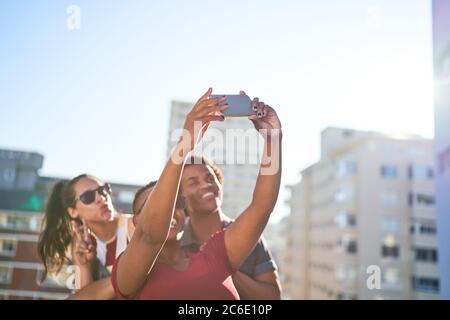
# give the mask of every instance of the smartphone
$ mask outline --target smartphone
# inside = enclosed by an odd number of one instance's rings
[[[225,94],[219,95],[211,95],[211,98],[219,98],[225,96],[227,97],[225,101],[220,104],[222,105],[227,104],[230,106],[222,112],[225,117],[247,117],[256,114],[251,107],[251,100],[249,96],[245,95],[227,95]]]

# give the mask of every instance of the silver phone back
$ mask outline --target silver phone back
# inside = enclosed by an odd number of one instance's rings
[[[222,94],[224,95],[211,95],[212,98],[216,98],[225,96],[227,97],[226,101],[221,104],[229,104],[229,108],[223,111],[223,115],[226,117],[247,117],[255,114],[251,107],[251,98],[246,95],[228,95]]]

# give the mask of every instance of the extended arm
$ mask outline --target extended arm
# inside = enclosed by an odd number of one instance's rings
[[[258,115],[251,118],[254,123],[257,130],[265,130],[267,134],[262,133],[265,139],[264,150],[260,170],[255,187],[251,203],[225,232],[225,244],[230,262],[233,268],[238,269],[240,265],[249,254],[256,244],[262,233],[267,223],[276,203],[280,186],[281,176],[281,150],[282,140],[281,125],[274,110],[268,106],[260,102],[259,103],[256,97],[253,103],[257,110]]]
[[[218,105],[225,99],[209,99],[212,90],[210,88],[198,101],[186,118],[183,135],[173,152],[164,169],[155,187],[149,196],[142,210],[140,218],[130,242],[119,261],[117,267],[117,286],[121,294],[128,296],[137,291],[144,283],[155,262],[157,257],[167,238],[173,213],[184,163],[189,153],[195,146],[208,126],[210,121],[223,120],[223,116],[210,114],[223,110],[227,107]]]

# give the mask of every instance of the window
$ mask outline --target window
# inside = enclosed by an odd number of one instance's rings
[[[394,166],[382,165],[380,168],[380,173],[381,177],[386,178],[397,178],[397,168]]]
[[[0,266],[0,284],[10,284],[12,279],[12,269],[8,268],[9,267]]]
[[[337,226],[341,227],[339,228],[344,228],[356,226],[356,218],[354,214],[344,211],[342,212],[341,212],[335,216],[334,220]]]
[[[417,261],[421,262],[436,263],[438,260],[438,253],[436,249],[430,248],[416,248],[415,250],[414,248],[416,262]]]
[[[357,167],[356,162],[350,159],[342,159],[337,161],[336,166],[336,177],[343,177],[352,175],[356,174],[357,170]]]
[[[20,230],[28,230],[30,229],[29,222],[29,217],[16,215],[8,215],[7,218],[6,225],[5,227],[9,229]]]
[[[354,197],[354,190],[352,187],[346,186],[345,187],[338,188],[340,189],[335,193],[335,200],[338,202],[344,202],[352,200]]]
[[[352,281],[356,279],[357,277],[357,273],[355,268],[353,267],[343,265],[339,265],[335,270],[335,275],[338,280],[343,280]]]
[[[386,218],[382,218],[381,223],[381,230],[384,232],[388,232],[397,233],[399,229],[399,219],[397,218],[388,217]]]
[[[437,231],[436,224],[434,221],[419,221],[412,224],[411,229],[410,228],[411,234],[428,235],[435,235]]]
[[[353,240],[349,242],[346,248],[347,253],[351,254],[355,254],[357,251],[357,246],[356,241]]]
[[[394,268],[387,268],[382,274],[382,280],[383,286],[387,286],[389,287],[398,286],[399,284],[399,273],[398,269]]]
[[[430,207],[434,206],[435,202],[435,197],[432,195],[419,193],[415,194],[410,192],[409,197],[409,204],[412,208],[412,206],[425,207]]]
[[[384,207],[393,207],[397,205],[398,203],[398,197],[399,199],[397,192],[393,191],[385,191],[381,194],[381,198],[382,204]]]
[[[342,131],[342,136],[346,138],[352,137],[354,135],[354,131],[352,130],[346,129]]]
[[[420,234],[427,234],[432,235],[436,234],[437,230],[435,225],[420,225],[420,226],[419,230]]]
[[[396,242],[395,237],[392,235],[389,235],[385,236],[381,250],[381,254],[383,258],[398,258],[400,253],[399,251],[399,247]]]
[[[434,172],[433,168],[428,166],[422,165],[411,165],[409,168],[409,178],[412,179],[423,180],[428,179],[432,179],[434,176]]]
[[[6,229],[26,231],[32,230],[33,231],[39,231],[41,222],[41,218],[37,215],[28,216],[30,215],[9,214],[4,213],[0,215],[0,228]]]
[[[422,291],[427,292],[438,293],[439,291],[440,284],[439,283],[439,279],[435,278],[425,277],[417,277],[417,276],[412,278],[412,284],[413,288],[417,291]]]
[[[12,240],[2,239],[0,239],[0,256],[6,256],[11,257],[15,256],[16,252],[17,242]]]
[[[424,150],[426,149],[420,148],[414,148],[414,147],[407,150],[408,155],[412,157],[419,157],[424,155],[428,152]]]
[[[357,253],[357,245],[356,238],[355,240],[352,236],[344,235],[338,241],[338,246],[342,248],[346,254],[352,255]]]
[[[399,247],[396,245],[391,246],[383,245],[382,248],[382,257],[387,258],[398,258],[399,256]]]
[[[8,168],[3,170],[3,180],[6,182],[13,182],[15,180],[16,174],[15,169],[13,168]]]
[[[416,198],[417,204],[421,205],[422,206],[432,206],[436,203],[435,202],[434,196],[430,195],[421,194],[417,194]]]

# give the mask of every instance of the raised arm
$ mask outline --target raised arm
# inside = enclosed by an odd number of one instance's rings
[[[173,213],[184,163],[189,153],[199,141],[206,130],[210,121],[223,121],[223,115],[214,115],[228,107],[218,105],[226,99],[210,99],[212,89],[210,88],[197,102],[191,111],[186,117],[183,134],[163,170],[158,182],[149,196],[142,210],[139,221],[129,244],[118,262],[116,274],[117,287],[122,295],[128,296],[136,292],[144,283],[155,262],[157,257],[167,238]]]
[[[260,170],[255,187],[251,203],[225,232],[225,244],[229,259],[233,268],[238,269],[241,264],[254,248],[264,229],[275,206],[278,196],[281,178],[281,149],[282,139],[281,124],[276,113],[270,106],[266,105],[255,98],[252,103],[254,111],[257,111],[257,115],[250,117],[254,124],[256,129],[261,133],[265,140],[263,153]]]

